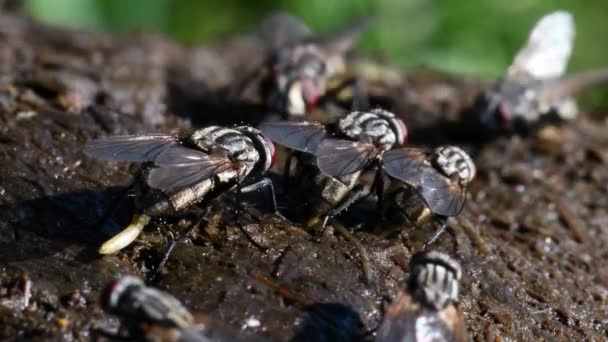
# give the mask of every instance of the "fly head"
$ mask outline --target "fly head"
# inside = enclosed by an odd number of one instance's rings
[[[255,128],[248,126],[241,126],[236,128],[244,135],[248,137],[251,141],[258,154],[259,160],[255,169],[262,173],[267,171],[271,167],[275,160],[276,156],[276,152],[275,147],[271,140],[267,136],[263,135],[261,131]]]
[[[273,81],[275,90],[273,97],[275,102],[270,105],[282,107],[278,108],[294,116],[302,116],[315,107],[320,98],[324,95],[328,78],[333,74],[333,72],[327,62],[327,57],[321,49],[316,45],[312,43],[307,43],[281,48],[276,54],[272,64]]]

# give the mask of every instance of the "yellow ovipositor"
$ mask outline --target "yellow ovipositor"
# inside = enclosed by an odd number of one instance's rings
[[[115,253],[119,251],[132,243],[142,231],[145,226],[149,223],[151,217],[144,214],[135,214],[130,224],[126,228],[116,235],[102,244],[98,251],[99,253],[104,255],[111,254]]]

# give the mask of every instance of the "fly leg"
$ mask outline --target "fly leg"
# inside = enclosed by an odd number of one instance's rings
[[[187,228],[183,230],[170,240],[167,245],[160,261],[156,268],[149,277],[150,281],[154,282],[168,261],[170,255],[179,241],[187,237],[204,221],[206,221],[208,216],[210,212],[211,206],[208,206],[203,214],[201,214],[197,220]]]
[[[375,225],[380,222],[381,218],[384,208],[384,181],[382,173],[382,166],[378,164],[378,169],[374,180],[373,187],[376,193],[377,198],[376,207],[376,222],[373,223]]]
[[[341,96],[350,86],[351,104],[351,110],[365,110],[369,108],[369,101],[366,92],[367,89],[365,80],[358,78],[350,78],[343,81],[339,84],[333,89],[324,96],[324,98],[333,98],[339,101],[344,98]]]
[[[356,184],[353,188],[348,197],[342,201],[342,203],[328,212],[323,218],[321,225],[321,231],[323,231],[330,219],[331,219],[338,215],[344,211],[350,206],[365,197],[364,188],[361,184]]]
[[[360,78],[356,78],[351,81],[352,85],[352,90],[351,111],[363,110],[367,110],[370,106],[369,101],[367,94],[367,90],[366,81]]]
[[[358,249],[361,261],[362,276],[364,284],[367,286],[371,286],[373,284],[374,272],[367,252],[361,241],[354,236],[350,231],[340,224],[337,224],[333,226],[335,230]]]
[[[456,239],[456,233],[452,228],[448,226],[447,221],[447,217],[441,217],[439,218],[438,219],[439,223],[439,227],[428,240],[424,243],[423,248],[423,250],[426,250],[428,246],[432,244],[440,237],[442,233],[446,231],[455,239]]]
[[[272,205],[272,209],[275,215],[279,217],[282,221],[291,222],[281,214],[278,208],[277,200],[276,199],[276,195],[272,181],[268,178],[263,178],[257,182],[242,188],[241,190],[243,193],[247,193],[255,191],[263,188],[267,189],[267,193],[270,197],[270,200]]]
[[[290,179],[290,173],[292,164],[292,160],[297,157],[293,153],[289,153],[289,154],[285,163],[283,173],[283,191],[284,195],[289,193]]]

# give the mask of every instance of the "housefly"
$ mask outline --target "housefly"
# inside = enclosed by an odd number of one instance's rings
[[[191,325],[193,321],[193,317],[189,311],[173,296],[165,292],[152,287],[148,287],[141,279],[131,276],[126,276],[110,283],[106,288],[102,294],[102,304],[105,310],[122,318],[130,329],[135,329],[136,326],[142,323],[155,324],[163,326],[184,328]]]
[[[120,317],[129,334],[128,338],[135,338],[142,337],[146,340],[157,341],[204,342],[215,341],[266,341],[262,337],[252,334],[246,335],[231,327],[200,313],[191,313],[179,300],[169,293],[145,284],[141,279],[131,276],[126,276],[110,283],[103,292],[101,298],[102,305],[107,312]]]
[[[436,251],[415,254],[410,262],[410,273],[406,289],[402,290],[392,304],[388,306],[382,323],[376,334],[376,342],[419,341],[454,341],[459,342],[469,341],[463,313],[458,304],[459,284],[462,274],[460,264],[447,255]]]
[[[603,69],[578,73],[568,77],[564,76],[574,43],[575,31],[573,15],[565,11],[556,11],[546,15],[539,20],[530,33],[526,45],[517,53],[504,78],[497,81],[483,93],[479,100],[482,112],[481,122],[491,128],[513,128],[518,125],[529,125],[551,117],[563,120],[573,120],[578,114],[578,109],[575,101],[571,96],[582,89],[608,81],[608,69]]]
[[[316,35],[301,21],[285,13],[281,12],[265,18],[260,27],[260,36],[271,52],[265,62],[265,66],[255,73],[254,77],[249,77],[242,88],[246,88],[252,79],[261,78],[261,94],[270,109],[277,111],[287,117],[304,117],[327,94],[329,81],[336,76],[344,73],[346,68],[345,54],[353,48],[362,33],[370,27],[375,20],[370,17],[362,18],[350,25],[325,35]]]
[[[329,219],[339,213],[363,195],[363,186],[357,183],[362,172],[380,161],[384,152],[395,146],[403,145],[407,139],[407,130],[403,121],[390,112],[379,108],[367,111],[354,111],[341,118],[335,126],[325,126],[317,122],[273,122],[260,125],[263,133],[276,143],[296,151],[301,152],[294,179],[301,181],[298,187],[302,194],[303,204],[298,206],[300,217],[305,217],[307,227],[313,227],[320,221],[325,225]],[[289,173],[290,167],[289,162],[285,172]]]
[[[85,148],[85,153],[96,158],[117,161],[144,162],[143,175],[144,180],[137,188],[136,204],[137,210],[130,225],[102,245],[98,251],[102,254],[113,254],[133,242],[153,216],[173,215],[203,200],[209,200],[235,187],[239,194],[242,184],[247,184],[263,175],[271,165],[274,152],[274,145],[255,128],[244,126],[229,128],[210,126],[188,134],[158,133],[105,137],[88,142]],[[273,185],[264,179],[247,187],[251,189],[257,189],[264,185]]]
[[[466,187],[476,176],[476,168],[470,156],[457,146],[441,146],[431,151],[418,148],[403,148],[390,150],[383,155],[383,168],[386,173],[397,181],[391,184],[387,199],[394,205],[386,207],[391,209],[395,207],[409,219],[415,218],[416,223],[420,223],[433,216],[439,220],[441,227],[425,244],[425,246],[435,241],[447,227],[447,218],[457,216],[463,210],[466,198]]]

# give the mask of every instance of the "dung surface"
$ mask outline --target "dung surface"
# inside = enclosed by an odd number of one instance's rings
[[[227,96],[226,86],[257,64],[255,39],[243,35],[213,46],[187,49],[148,33],[119,38],[41,26],[15,16],[1,16],[0,20],[0,327],[0,339],[88,340],[100,330],[116,331],[119,321],[101,311],[98,298],[103,286],[117,274],[147,275],[157,263],[167,239],[190,223],[191,216],[154,221],[134,245],[115,256],[96,256],[98,245],[114,231],[106,219],[112,215],[120,225],[129,213],[129,187],[136,169],[124,163],[104,163],[87,158],[80,149],[87,140],[104,135],[168,130],[212,123],[260,123],[265,113],[255,102],[243,103]],[[454,255],[464,266],[461,302],[473,340],[547,340],[603,340],[608,334],[608,138],[605,123],[583,117],[569,125],[548,127],[522,137],[480,137],[479,131],[458,123],[460,110],[468,106],[481,84],[426,71],[412,74],[380,89],[384,102],[410,125],[412,144],[431,145],[450,142],[463,144],[474,156],[479,170],[463,215],[449,223],[458,232],[456,241],[444,235],[434,247]],[[404,226],[401,234],[391,236],[365,229],[352,233],[363,243],[371,264],[371,282],[365,283],[357,246],[330,230],[320,239],[269,214],[256,196],[248,202],[256,216],[240,230],[232,218],[233,198],[226,195],[213,202],[209,219],[189,240],[179,243],[155,285],[174,294],[188,307],[236,329],[281,340],[364,340],[378,326],[386,301],[394,297],[408,274],[407,262],[431,231]],[[343,219],[348,228],[357,218],[348,213]],[[255,317],[261,325],[247,325]]]

